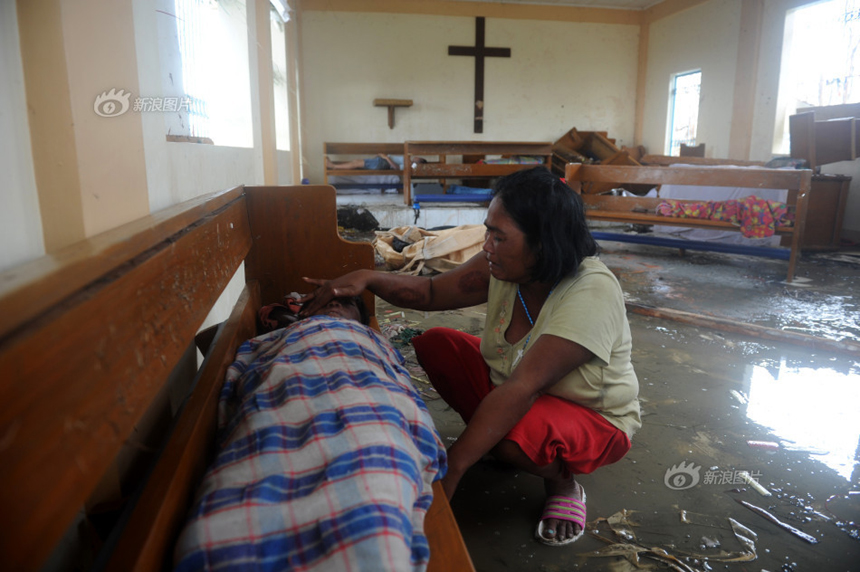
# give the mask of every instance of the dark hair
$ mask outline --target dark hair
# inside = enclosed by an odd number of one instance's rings
[[[532,279],[541,282],[556,282],[566,275],[576,272],[583,258],[597,254],[597,245],[587,227],[583,200],[569,186],[543,166],[519,171],[498,179],[492,196],[499,199],[507,212],[526,237],[527,244],[535,254],[536,262],[532,272]]]

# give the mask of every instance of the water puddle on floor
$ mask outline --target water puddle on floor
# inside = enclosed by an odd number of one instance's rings
[[[750,420],[771,430],[783,449],[807,452],[811,458],[824,464],[849,482],[858,464],[857,455],[860,438],[860,373],[856,364],[848,372],[824,367],[815,368],[792,365],[784,358],[777,364],[749,365],[746,372],[748,390],[746,414]]]

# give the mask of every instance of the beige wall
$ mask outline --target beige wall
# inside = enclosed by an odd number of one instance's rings
[[[786,12],[790,10],[813,2],[809,0],[764,0],[764,8],[757,89],[757,94],[751,141],[752,159],[766,160],[774,155],[774,141],[784,128],[786,102],[778,98],[780,75],[780,67],[782,62]],[[860,240],[860,159],[850,162],[841,162],[823,166],[821,170],[825,173],[846,175],[852,177],[843,225],[843,237],[856,241]]]
[[[448,45],[475,45],[475,17],[454,16],[307,11],[302,15],[305,144],[310,181],[321,181],[323,141],[400,142],[411,140],[496,140],[555,141],[572,127],[584,130],[606,130],[621,144],[632,144],[634,122],[638,34],[637,25],[540,20],[486,19],[486,45],[511,48],[512,57],[486,59],[484,133],[473,133],[474,58],[448,55]],[[374,98],[413,99],[413,107],[396,110],[394,129],[388,129],[386,108],[372,107]]]
[[[706,153],[708,157],[727,158],[728,154],[736,69],[741,7],[741,0],[711,0],[651,23],[647,59],[646,95],[643,120],[643,144],[650,153],[663,154],[667,143],[667,128],[670,82],[674,74],[700,69],[702,77],[697,143],[706,143]]]
[[[249,32],[248,45],[255,46],[253,52],[246,48],[254,56],[249,88],[251,92],[254,144],[254,148],[239,148],[180,142],[170,142],[166,140],[171,118],[157,112],[139,113],[144,132],[143,141],[147,174],[149,209],[156,211],[202,194],[243,184],[263,184],[263,157],[259,98],[260,90],[254,68],[262,61],[256,49],[256,34]],[[171,2],[162,0],[161,5],[145,0],[135,1],[135,19],[134,30],[137,46],[137,56],[142,94],[151,97],[171,96],[169,73],[179,73],[179,53],[165,48],[169,41],[165,38],[163,22],[159,22],[160,18],[171,19]],[[250,23],[254,23],[254,0],[247,0]],[[161,44],[152,40],[159,37]]]
[[[0,270],[45,254],[31,148],[20,46],[17,24],[17,10],[14,2],[2,1],[0,5],[0,173],[4,174],[4,186],[0,196],[0,230],[2,242],[0,249]]]
[[[159,28],[157,18],[168,18],[173,6],[172,0],[24,0],[2,2],[0,33],[3,48],[0,72],[0,119],[3,123],[3,169],[12,190],[4,195],[0,238],[4,245],[0,268],[7,268],[198,195],[241,184],[292,183],[299,181],[295,153],[274,150],[271,86],[271,66],[267,0],[247,0],[248,35],[242,48],[249,63],[254,147],[242,149],[166,141],[167,133],[175,133],[176,119],[165,113],[129,111],[117,117],[101,117],[93,110],[96,97],[114,88],[129,93],[132,104],[136,97],[160,97],[174,95],[169,88],[179,55]],[[290,37],[292,53],[295,57],[295,37]]]

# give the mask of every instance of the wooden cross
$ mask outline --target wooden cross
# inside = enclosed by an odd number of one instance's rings
[[[475,56],[475,87],[474,96],[475,100],[474,121],[474,133],[483,133],[484,81],[484,57],[511,57],[511,48],[485,47],[485,17],[476,17],[476,39],[475,46],[449,46],[449,55],[460,56]]]

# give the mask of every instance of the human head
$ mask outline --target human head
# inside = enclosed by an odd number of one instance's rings
[[[358,321],[365,325],[369,325],[369,313],[365,304],[361,296],[356,296],[352,297],[344,297],[334,298],[316,312],[314,315],[329,315]]]
[[[587,226],[584,205],[580,196],[544,166],[539,166],[530,169],[518,171],[499,179],[493,192],[493,198],[502,202],[505,210],[524,234],[528,245],[534,253],[536,261],[531,273],[534,281],[554,283],[566,275],[575,272],[584,258],[596,254],[597,246]]]

